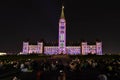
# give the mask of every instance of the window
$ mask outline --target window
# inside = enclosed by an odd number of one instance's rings
[[[64,31],[60,31],[60,33],[64,33]]]
[[[64,26],[61,26],[61,29],[64,29]]]

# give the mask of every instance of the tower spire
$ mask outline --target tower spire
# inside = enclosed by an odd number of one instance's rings
[[[59,18],[65,18],[64,13],[64,6],[62,5],[61,17]]]

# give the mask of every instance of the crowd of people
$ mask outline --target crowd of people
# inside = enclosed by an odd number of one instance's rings
[[[120,80],[120,59],[95,59],[89,58],[82,60],[78,58],[70,59],[53,59],[49,58],[51,59],[33,60],[35,59],[19,60],[11,61],[3,60],[5,61],[0,61],[0,79],[4,79],[6,77],[10,77],[9,80],[24,80],[28,79],[33,80],[52,80]],[[28,74],[29,72],[31,76],[27,75],[23,75],[25,74]]]

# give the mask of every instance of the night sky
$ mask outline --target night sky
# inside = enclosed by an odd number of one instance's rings
[[[43,39],[46,41],[54,41],[58,40],[58,24],[60,16],[61,10],[62,1],[60,0],[3,0],[1,1],[0,2],[0,52],[10,52],[10,53],[14,52],[16,53],[22,51],[22,45],[23,41],[29,40],[30,42],[35,43],[40,40]],[[119,53],[120,55],[120,28],[119,30],[120,24],[120,9],[119,2],[111,1],[103,1],[99,0],[94,1],[90,0],[64,0],[65,11],[65,15],[67,26],[67,40],[70,41],[76,42],[77,41],[85,40],[89,42],[95,42],[97,38],[103,42],[103,53]]]

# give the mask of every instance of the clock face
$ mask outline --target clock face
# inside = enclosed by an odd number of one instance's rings
[[[60,22],[62,23],[60,24],[64,26],[66,24],[64,22]]]

